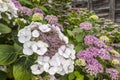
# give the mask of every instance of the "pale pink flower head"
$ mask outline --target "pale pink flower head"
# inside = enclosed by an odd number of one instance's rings
[[[81,29],[88,30],[92,29],[92,24],[88,22],[83,22],[79,25]]]

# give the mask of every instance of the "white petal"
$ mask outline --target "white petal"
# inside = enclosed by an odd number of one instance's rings
[[[32,46],[35,42],[33,41],[26,41],[23,46],[25,48],[31,48]]]
[[[38,50],[35,52],[39,55],[43,55],[47,52],[47,48],[42,48]]]
[[[48,72],[50,75],[54,75],[56,72],[57,74],[58,68],[56,67],[51,67],[48,71]]]
[[[33,53],[33,51],[32,50],[28,48],[24,48],[23,51],[24,54],[27,55],[32,55]]]
[[[37,62],[41,65],[43,65],[43,56],[38,56]]]
[[[35,42],[32,46],[32,50],[35,52],[37,52],[37,48],[38,48],[36,43]]]
[[[48,63],[44,63],[43,67],[46,72],[48,72],[49,67],[50,67]]]
[[[38,28],[43,32],[48,32],[52,29],[47,25],[42,25]]]
[[[32,33],[32,36],[35,37],[39,37],[40,34],[38,30],[34,30]]]
[[[46,56],[45,55],[43,61],[46,62],[48,62],[50,59],[50,57]]]
[[[43,71],[44,71],[42,67],[37,64],[33,65],[32,64],[31,69],[33,74],[37,75],[43,73]]]

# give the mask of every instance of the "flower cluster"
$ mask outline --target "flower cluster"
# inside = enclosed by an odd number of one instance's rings
[[[85,35],[84,42],[86,45],[93,45],[97,47],[102,48],[106,47],[105,43],[101,40],[97,39],[95,36],[91,35],[87,35],[86,37]]]
[[[18,38],[19,42],[23,43],[23,53],[27,55],[33,55],[31,54],[36,53],[38,56],[38,60],[37,58],[36,62],[31,68],[33,74],[40,74],[44,72],[44,71],[50,74],[51,75],[53,75],[57,73],[62,75],[67,74],[71,72],[73,72],[74,68],[74,64],[75,54],[74,46],[72,44],[68,44],[68,38],[65,36],[64,35],[57,26],[52,25],[48,24],[43,24],[39,22],[32,22],[31,24],[25,27],[18,32]]]
[[[16,0],[12,0],[15,5],[18,9],[18,12],[22,14],[30,16],[31,14],[32,16],[32,13],[31,9],[27,8],[29,7],[23,6],[19,3],[20,2]]]
[[[49,24],[53,24],[57,26],[62,30],[63,30],[63,26],[58,23],[58,19],[57,16],[51,15],[47,15],[45,18],[45,20],[47,20]]]
[[[0,0],[0,18],[2,18],[1,13],[5,13],[8,17],[10,19],[12,19],[12,17],[17,17],[17,10],[19,9],[17,9],[12,1],[13,0]]]
[[[106,73],[108,73],[112,79],[117,80],[118,80],[119,74],[119,72],[113,68],[108,68],[107,70],[106,68]]]
[[[84,42],[85,44],[89,46],[86,50],[80,50],[77,55],[78,58],[81,59],[85,60],[87,64],[85,66],[86,71],[91,75],[98,75],[96,74],[104,72],[104,70],[101,64],[97,59],[98,58],[100,58],[104,60],[112,60],[112,63],[117,64],[118,66],[119,62],[118,58],[115,57],[115,55],[111,55],[110,52],[113,52],[114,49],[111,47],[106,45],[103,41],[98,39],[97,37],[90,35],[86,36],[85,35]],[[118,77],[118,72],[114,71],[114,73],[110,72],[111,70],[110,71],[106,69],[106,73],[109,73],[110,75],[113,79],[117,79],[118,78],[117,75]],[[117,54],[119,54],[118,52]]]
[[[81,29],[88,30],[92,29],[92,24],[88,22],[84,22],[79,25]]]

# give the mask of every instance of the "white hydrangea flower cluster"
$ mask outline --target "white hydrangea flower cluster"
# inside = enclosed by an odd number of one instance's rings
[[[2,18],[1,13],[3,13],[3,12],[7,15],[9,19],[12,19],[12,17],[17,17],[17,10],[19,9],[17,9],[12,1],[13,0],[0,0],[0,18]]]
[[[30,25],[26,26],[18,32],[18,38],[19,42],[23,43],[23,53],[26,55],[32,55],[34,53],[38,54],[38,59],[37,59],[35,64],[31,66],[32,73],[36,75],[41,74],[45,71],[46,72],[50,74],[51,75],[53,75],[57,73],[58,74],[62,75],[67,74],[71,72],[73,72],[74,68],[74,64],[75,54],[74,46],[72,44],[68,44],[68,38],[65,36],[64,35],[57,26],[52,25],[48,24],[43,24],[39,22],[32,22]],[[47,52],[52,53],[48,51],[50,51],[51,48],[50,41],[52,41],[52,44],[56,44],[55,45],[51,45],[54,46],[52,47],[57,46],[58,48],[54,54],[55,55],[50,56],[46,55]],[[52,33],[52,31],[56,32],[57,36],[59,38],[55,38],[57,40],[55,43],[54,39],[53,37],[52,40],[47,40],[47,39],[51,39],[51,38],[48,37],[52,37],[50,36],[47,37],[49,38],[45,38],[45,35],[43,34],[47,34],[47,35]],[[62,45],[61,43],[59,47],[57,44],[56,46],[57,41],[59,42],[57,43],[60,43],[61,42],[59,40],[61,40]],[[54,49],[51,50],[52,51],[54,51]],[[47,41],[49,42],[47,43],[46,41]]]
[[[44,71],[50,74],[51,75],[53,75],[57,73],[58,74],[62,75],[70,73],[74,71],[74,66],[75,52],[73,48],[74,48],[73,45],[68,45],[63,49],[59,48],[58,54],[57,52],[52,58],[51,58],[47,56],[39,56],[37,62],[36,60],[37,64],[31,66],[32,73],[37,75],[43,73]],[[65,55],[62,55],[63,54]]]

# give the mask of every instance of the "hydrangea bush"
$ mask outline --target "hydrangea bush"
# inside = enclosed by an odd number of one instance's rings
[[[119,55],[120,49],[120,27],[116,24],[109,20],[108,19],[100,18],[93,12],[86,9],[78,8],[74,8],[70,5],[71,0],[59,1],[46,0],[40,1],[42,0],[0,0],[0,80],[119,80],[120,78],[120,53]]]

